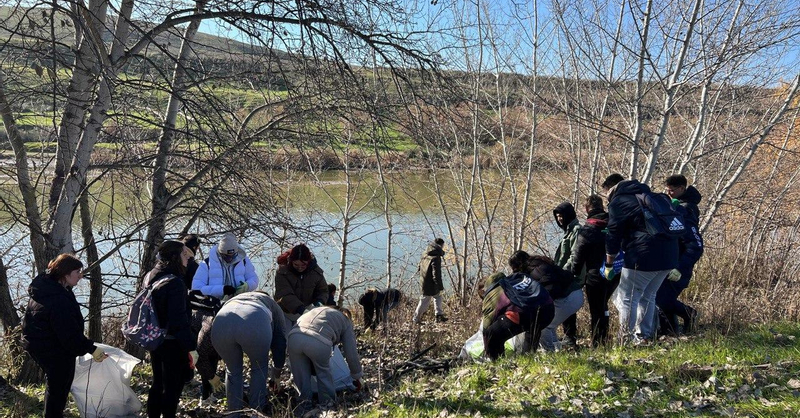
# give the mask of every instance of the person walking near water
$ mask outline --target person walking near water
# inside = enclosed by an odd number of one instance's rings
[[[420,278],[422,290],[422,296],[413,317],[413,321],[416,325],[421,323],[421,318],[428,309],[432,298],[434,301],[436,322],[445,322],[447,319],[443,312],[441,293],[444,289],[442,278],[442,261],[444,240],[441,238],[437,238],[429,244],[420,262],[419,267]]]

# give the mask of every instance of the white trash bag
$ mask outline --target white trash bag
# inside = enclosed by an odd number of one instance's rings
[[[335,391],[351,390],[355,390],[348,365],[337,344],[333,349],[329,365],[333,380]],[[318,393],[318,388],[316,376],[312,376],[311,387],[313,393]]]
[[[482,332],[482,327],[477,332],[466,341],[459,355],[459,358],[467,359],[471,359],[476,362],[482,362],[488,360],[484,357],[485,351]],[[508,354],[521,351],[524,343],[524,333],[520,333],[505,342],[504,345],[506,354]]]
[[[141,361],[121,349],[102,344],[94,344],[103,350],[109,357],[102,362],[94,362],[90,353],[76,359],[75,377],[72,383],[71,392],[80,412],[82,418],[117,418],[137,416],[143,405],[130,387],[130,381],[133,368]]]

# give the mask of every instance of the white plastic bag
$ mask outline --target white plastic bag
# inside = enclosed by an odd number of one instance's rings
[[[485,350],[481,326],[477,332],[466,341],[459,355],[459,358],[470,359],[476,362],[481,362],[487,360],[484,356]],[[504,343],[505,352],[508,354],[521,351],[524,343],[524,332],[511,338]]]
[[[141,361],[120,349],[102,344],[97,344],[109,357],[102,362],[94,362],[90,353],[77,358],[75,376],[71,388],[71,392],[82,417],[87,418],[118,418],[136,416],[143,406],[136,395],[130,387],[130,381],[133,368]]]
[[[335,391],[351,390],[355,390],[348,365],[341,352],[338,346],[334,346],[329,365],[333,380]],[[317,393],[318,391],[317,379],[315,375],[312,375],[311,384],[312,393]]]

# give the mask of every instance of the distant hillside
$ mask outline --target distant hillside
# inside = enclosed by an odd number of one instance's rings
[[[73,22],[64,12],[57,12],[53,18],[55,25],[51,25],[51,8],[40,8],[24,9],[8,6],[0,6],[0,45],[11,47],[22,47],[22,37],[28,37],[25,47],[31,47],[30,37],[38,37],[49,40],[52,31],[55,35],[56,42],[71,46],[75,34]],[[198,33],[193,44],[193,49],[198,56],[209,59],[229,59],[233,56],[274,54],[276,58],[283,59],[288,56],[285,52],[252,45],[232,39],[204,33]],[[162,48],[167,50],[170,54],[178,54],[180,46],[183,27],[177,27],[171,30],[158,35],[154,40],[155,44],[147,49],[146,54],[162,54]],[[134,26],[140,28],[131,33],[129,44],[133,44],[139,40],[143,31],[153,27],[158,22],[135,21]],[[100,34],[102,39],[110,46],[113,36],[113,32],[117,16],[108,16],[106,26]]]

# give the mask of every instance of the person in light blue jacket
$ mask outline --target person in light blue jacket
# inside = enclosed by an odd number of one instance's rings
[[[199,290],[205,295],[213,296],[221,299],[257,289],[258,283],[258,278],[252,262],[247,256],[245,252],[239,245],[233,233],[226,233],[218,245],[212,247],[209,253],[209,257],[200,263],[192,282],[192,290]]]

